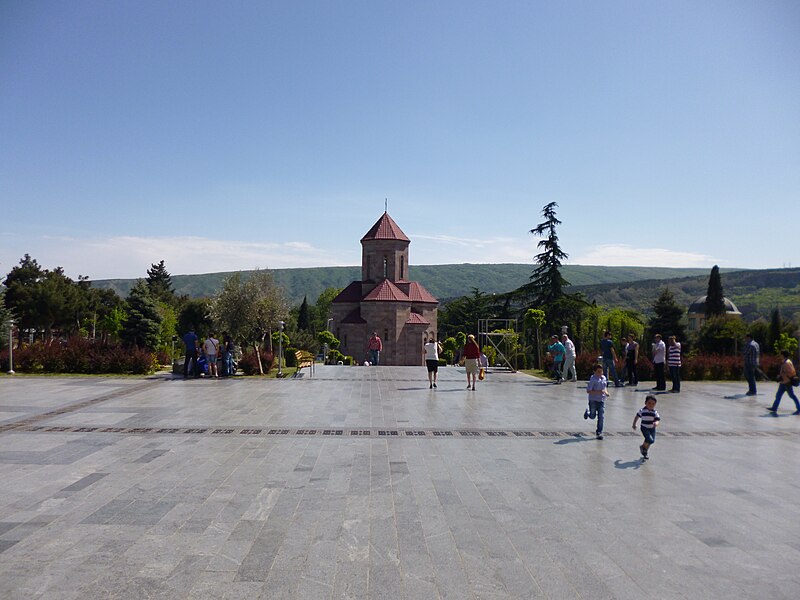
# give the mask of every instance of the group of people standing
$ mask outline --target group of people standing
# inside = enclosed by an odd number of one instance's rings
[[[193,326],[183,337],[185,348],[185,355],[183,371],[183,378],[188,379],[190,371],[196,379],[203,375],[216,379],[233,375],[235,371],[234,362],[234,344],[232,338],[227,332],[223,332],[222,342],[215,337],[214,332],[210,332],[208,336],[202,342],[195,332]]]

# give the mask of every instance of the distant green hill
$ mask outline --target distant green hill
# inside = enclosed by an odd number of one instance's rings
[[[533,268],[532,264],[452,264],[448,265],[423,265],[410,267],[410,278],[419,282],[435,296],[442,300],[468,294],[475,287],[486,293],[503,293],[517,288],[528,281]],[[294,304],[299,304],[305,294],[312,304],[324,289],[331,287],[344,287],[361,276],[361,267],[330,267],[279,269],[272,270],[276,281],[285,288],[289,299]],[[637,267],[615,267],[568,265],[563,268],[563,276],[574,286],[616,283],[703,275],[707,277],[709,269],[684,269]],[[214,296],[221,288],[223,280],[234,272],[171,276],[176,293],[194,298]],[[123,297],[127,295],[135,281],[131,279],[109,279],[91,282],[94,286],[113,289]]]
[[[800,269],[753,270],[722,272],[723,293],[738,307],[747,322],[763,316],[765,319],[776,306],[786,318],[800,315]],[[706,293],[708,284],[708,271],[699,276],[633,281],[622,283],[571,287],[569,291],[580,291],[590,300],[594,300],[600,305],[633,309],[646,314],[650,313],[653,302],[663,287],[669,287],[678,302],[687,306]]]

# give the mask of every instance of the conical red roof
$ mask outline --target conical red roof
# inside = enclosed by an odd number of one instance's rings
[[[407,237],[392,218],[385,212],[381,217],[365,235],[361,240],[361,242],[368,240],[394,240],[410,242],[409,238]]]
[[[363,301],[382,301],[405,302],[409,302],[410,300],[408,296],[399,288],[386,278],[368,294],[363,299]]]

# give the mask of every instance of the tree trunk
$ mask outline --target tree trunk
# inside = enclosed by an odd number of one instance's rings
[[[263,368],[260,354],[260,350],[257,344],[254,343],[254,348],[256,355],[258,365],[259,369],[260,375],[264,375],[264,371]]]

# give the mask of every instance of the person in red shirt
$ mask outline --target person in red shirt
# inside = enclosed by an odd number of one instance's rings
[[[375,366],[379,365],[380,355],[381,350],[382,352],[382,342],[376,331],[374,331],[371,338],[369,339],[367,347],[370,357],[370,363]]]
[[[467,389],[475,390],[475,387],[479,366],[478,364],[481,352],[473,334],[469,334],[468,339],[462,354],[465,359],[465,363],[467,379]],[[471,379],[471,386],[470,383],[470,377]]]

